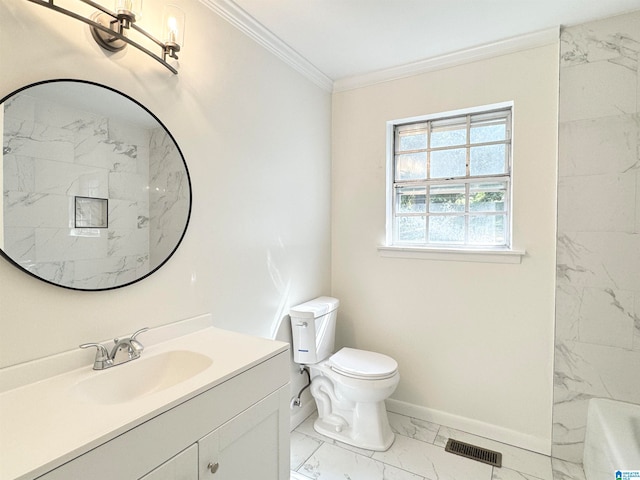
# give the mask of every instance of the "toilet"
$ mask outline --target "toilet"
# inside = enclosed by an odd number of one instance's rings
[[[361,448],[378,451],[386,451],[392,444],[395,437],[390,427],[384,401],[395,391],[400,379],[397,362],[393,358],[379,353],[345,347],[334,354],[336,320],[339,300],[331,297],[319,297],[290,309],[294,363],[309,367],[311,382],[310,391],[316,402],[318,410],[318,418],[314,424],[314,430],[328,437]]]

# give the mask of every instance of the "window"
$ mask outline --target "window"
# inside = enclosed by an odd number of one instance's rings
[[[436,118],[391,123],[393,138],[392,161],[390,167],[390,199],[389,218],[390,239],[393,246],[502,249],[510,247],[511,213],[510,205],[511,179],[511,106],[461,114],[443,115]]]

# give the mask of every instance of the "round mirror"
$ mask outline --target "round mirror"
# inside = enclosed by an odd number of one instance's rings
[[[67,288],[81,290],[109,290],[134,283],[156,271],[171,257],[185,234],[191,211],[191,185],[186,163],[172,135],[152,113],[135,100],[111,88],[93,83],[73,80],[54,80],[29,85],[5,97],[0,105],[0,123],[3,133],[2,178],[3,190],[0,224],[0,247],[3,256],[17,267],[46,282]]]

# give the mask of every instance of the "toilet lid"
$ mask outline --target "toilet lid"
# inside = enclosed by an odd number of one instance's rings
[[[391,377],[397,372],[398,364],[393,358],[379,353],[349,348],[344,348],[339,351],[330,357],[329,361],[332,369],[344,375],[357,378],[370,379],[382,379]]]

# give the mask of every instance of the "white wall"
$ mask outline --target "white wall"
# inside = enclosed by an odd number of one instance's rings
[[[177,76],[130,46],[125,52],[107,54],[96,45],[85,25],[24,0],[0,1],[0,98],[26,84],[50,78],[80,78],[104,84],[128,94],[147,106],[170,130],[183,151],[191,174],[193,193],[192,219],[181,247],[163,268],[140,283],[122,289],[100,292],[73,291],[52,286],[24,274],[4,260],[0,261],[0,367],[75,348],[82,342],[102,340],[129,333],[142,326],[157,326],[210,311],[219,326],[271,337],[289,306],[330,291],[330,94],[318,88],[198,2],[191,0],[171,0],[187,11],[187,35]],[[158,33],[163,0],[146,4],[159,11],[144,11],[144,25]],[[289,327],[283,327],[281,336],[285,337]]]
[[[393,410],[436,421],[546,453],[550,452],[551,430],[555,249],[558,81],[558,43],[425,74],[334,94],[332,132],[332,293],[341,300],[337,337],[341,344],[383,352],[398,359],[402,382],[388,405]],[[514,100],[513,172],[514,194],[514,246],[528,251],[520,265],[389,258],[380,257],[376,247],[385,240],[385,125],[390,120],[495,103]]]

